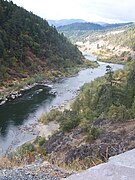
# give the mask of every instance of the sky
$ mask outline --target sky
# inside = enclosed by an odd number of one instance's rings
[[[135,0],[12,0],[14,3],[22,7],[47,20],[51,20],[70,19],[83,19],[90,22],[106,22],[110,23],[123,22],[128,22],[135,21]]]

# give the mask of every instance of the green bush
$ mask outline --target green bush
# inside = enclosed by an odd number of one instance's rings
[[[130,112],[129,114],[129,110],[127,110],[127,109],[124,105],[118,106],[116,106],[112,105],[109,109],[109,110],[106,115],[108,119],[113,121],[116,122],[120,121],[121,122],[125,122],[123,121],[127,120],[131,118]]]
[[[79,125],[80,121],[80,119],[78,117],[77,113],[75,111],[65,110],[62,115],[60,123],[60,129],[65,132],[66,130],[68,132],[72,129]]]
[[[88,132],[86,132],[86,140],[87,142],[91,142],[92,140],[96,140],[99,136],[101,132],[101,130],[93,126],[93,127],[90,128]]]
[[[26,143],[24,144],[19,148],[17,152],[21,155],[22,155],[26,154],[30,152],[33,152],[35,149],[34,145],[31,143]]]
[[[135,118],[135,96],[132,104],[132,105],[130,109],[130,114],[132,118]]]
[[[34,142],[36,144],[40,146],[43,146],[41,145],[45,144],[46,140],[45,137],[38,136]]]
[[[60,121],[62,113],[62,112],[57,109],[52,109],[49,113],[42,115],[42,117],[38,120],[45,124],[47,124],[52,121]]]

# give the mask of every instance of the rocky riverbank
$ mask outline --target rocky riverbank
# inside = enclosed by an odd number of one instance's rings
[[[50,81],[43,81],[39,83],[34,83],[30,85],[26,85],[18,90],[14,91],[13,89],[12,92],[9,92],[4,95],[1,97],[0,98],[0,106],[4,104],[9,101],[11,101],[17,98],[22,96],[25,92],[37,86],[41,86],[42,88],[42,86],[47,88],[51,88],[52,86],[51,84],[53,83]],[[54,94],[56,93],[52,91],[52,92],[49,93]]]
[[[13,80],[10,82],[6,82],[2,84],[5,84],[1,86],[0,89],[0,106],[4,104],[9,101],[11,101],[21,96],[25,93],[25,91],[29,90],[34,87],[37,86],[41,85],[43,86],[50,87],[50,83],[51,85],[52,83],[60,80],[66,77],[71,77],[77,74],[81,69],[92,68],[96,68],[100,65],[96,62],[95,62],[88,60],[84,58],[83,60],[83,64],[78,66],[69,68],[66,72],[56,71],[56,72],[52,70],[47,73],[49,74],[38,74],[33,76],[35,77],[26,77],[23,79],[17,80]],[[49,93],[56,94],[55,90]]]

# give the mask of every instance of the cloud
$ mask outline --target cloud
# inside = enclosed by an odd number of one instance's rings
[[[27,10],[31,11],[36,14],[47,18],[60,19],[58,18],[62,19],[62,16],[67,18],[70,17],[71,17],[76,14],[78,8],[77,4],[77,0],[75,0],[71,2],[71,0],[67,1],[61,0],[13,0],[13,2],[20,6],[21,6],[27,9]]]
[[[134,11],[135,7],[135,1],[133,0],[121,0],[123,1],[117,0],[13,0],[13,2],[40,16],[46,19],[65,19],[76,18],[83,19],[91,21],[135,21],[135,15]]]
[[[123,1],[113,0],[83,0],[82,4],[83,8],[84,8],[88,9],[86,11],[90,14],[92,13],[105,18],[111,19],[115,19],[123,21],[135,21],[135,15],[134,11],[135,7],[135,1],[133,0],[121,0]]]

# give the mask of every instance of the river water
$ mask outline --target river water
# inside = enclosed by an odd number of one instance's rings
[[[36,137],[36,132],[31,131],[30,127],[34,125],[37,121],[38,118],[45,112],[49,112],[50,110],[51,109],[55,107],[62,106],[72,99],[75,98],[79,91],[80,87],[81,87],[86,83],[90,82],[96,78],[99,77],[103,76],[106,72],[106,65],[110,65],[114,71],[122,68],[124,66],[123,65],[100,62],[97,62],[101,65],[97,68],[93,68],[95,69],[90,68],[81,70],[78,74],[72,77],[66,78],[63,79],[55,83],[51,84],[53,89],[57,91],[57,95],[53,96],[48,94],[49,89],[43,86],[37,86],[25,92],[23,96],[16,99],[1,106],[0,107],[0,125],[1,129],[0,140],[0,155],[5,153],[5,152],[10,150],[11,146],[17,147],[23,143]],[[87,59],[95,61],[96,59],[94,56],[88,53],[84,53],[84,54]]]

